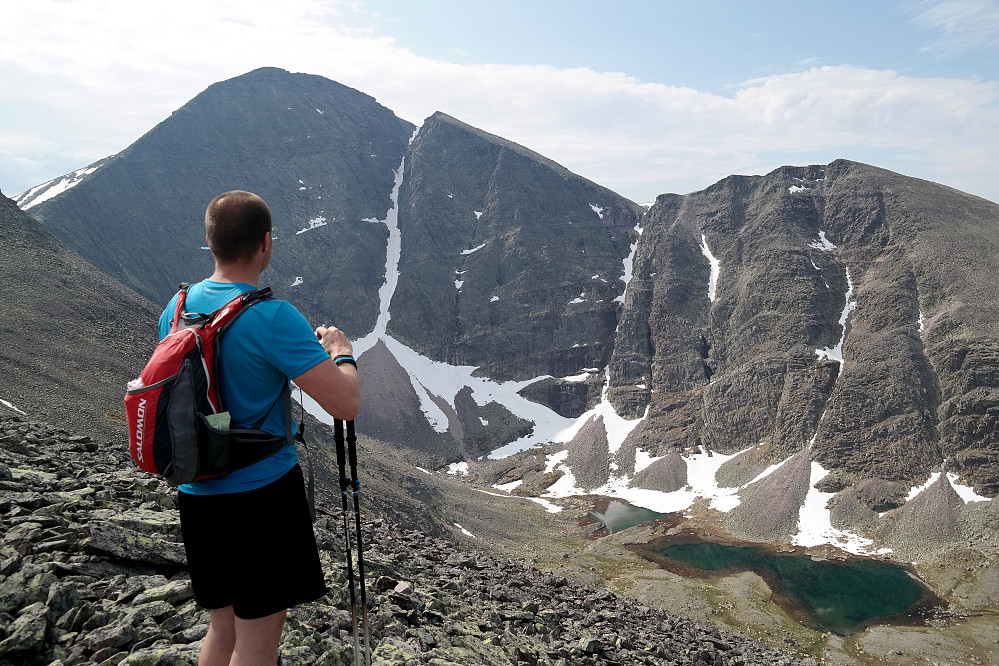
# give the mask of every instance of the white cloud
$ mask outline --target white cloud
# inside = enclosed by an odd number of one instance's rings
[[[546,66],[462,65],[418,56],[388,38],[363,29],[354,3],[296,0],[283,3],[179,0],[165,5],[109,0],[99,4],[50,0],[20,1],[0,25],[1,135],[6,140],[0,156],[0,188],[12,194],[123,149],[210,84],[266,65],[321,75],[373,96],[399,116],[417,124],[436,110],[531,148],[582,175],[638,201],[650,201],[659,193],[699,190],[732,173],[763,173],[784,164],[826,163],[840,157],[867,162],[999,200],[999,166],[992,157],[999,151],[999,81],[929,78],[843,65],[819,67],[747,81],[722,95],[684,87],[642,82],[625,74]]]
[[[916,3],[914,7],[918,13],[914,20],[919,25],[942,32],[942,36],[926,47],[927,51],[949,54],[961,53],[980,47],[999,47],[999,2],[995,0],[924,0]]]

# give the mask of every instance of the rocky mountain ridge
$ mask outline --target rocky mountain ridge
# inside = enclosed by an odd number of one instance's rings
[[[933,475],[951,474],[982,501],[999,491],[998,389],[994,253],[999,247],[999,205],[944,187],[846,160],[777,170],[764,176],[732,176],[698,193],[661,195],[648,212],[541,156],[438,112],[416,132],[367,96],[322,79],[265,68],[212,87],[136,143],[65,191],[29,209],[50,230],[78,240],[81,229],[108,227],[114,237],[78,245],[128,284],[140,278],[127,262],[158,262],[164,271],[191,270],[193,258],[141,252],[146,233],[198,235],[193,208],[181,215],[164,191],[189,191],[185,169],[164,170],[151,164],[192,164],[203,192],[236,183],[273,199],[286,250],[275,258],[274,275],[288,281],[287,296],[315,323],[337,323],[365,342],[361,356],[376,370],[366,383],[362,431],[424,455],[432,469],[555,442],[523,487],[549,497],[561,477],[563,492],[653,491],[666,504],[690,489],[695,457],[735,456],[713,472],[711,482],[739,502],[766,495],[766,475],[779,464],[800,492],[786,494],[772,525],[732,518],[743,537],[791,542],[806,528],[803,510],[814,499],[831,528],[871,539],[869,513],[900,508]],[[156,210],[136,217],[133,193],[118,180],[148,178],[143,204]],[[308,189],[329,169],[337,169],[335,196]],[[149,271],[143,293],[169,292],[165,274]],[[307,173],[289,181],[288,165]]]
[[[212,85],[124,150],[106,160],[94,171],[72,178],[73,186],[50,198],[45,188],[36,188],[17,198],[19,205],[80,254],[135,291],[157,303],[166,303],[180,282],[194,282],[210,274],[213,262],[204,242],[204,208],[215,195],[231,189],[250,189],[263,196],[273,210],[275,244],[269,276],[275,291],[292,300],[317,324],[335,321],[354,338],[371,329],[378,311],[378,289],[383,280],[385,231],[377,222],[389,208],[395,170],[399,167],[414,128],[365,94],[320,77],[262,68],[243,76]],[[63,188],[62,178],[48,187]]]

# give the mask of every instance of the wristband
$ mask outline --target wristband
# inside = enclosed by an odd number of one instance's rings
[[[338,355],[333,359],[334,363],[338,366],[344,363],[348,363],[352,365],[357,369],[357,364],[355,359],[349,355]]]

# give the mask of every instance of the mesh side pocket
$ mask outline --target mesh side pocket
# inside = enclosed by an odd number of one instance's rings
[[[210,424],[204,414],[198,413],[199,449],[200,464],[199,469],[199,477],[218,476],[232,471],[230,455],[230,430],[218,428]]]

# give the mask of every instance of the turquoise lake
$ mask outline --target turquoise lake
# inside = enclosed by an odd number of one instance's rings
[[[908,623],[916,619],[921,609],[931,603],[932,594],[903,566],[871,559],[828,560],[816,559],[804,554],[776,552],[761,546],[735,546],[709,542],[681,543],[664,547],[655,543],[634,549],[642,555],[659,555],[653,559],[670,570],[669,561],[686,565],[688,575],[694,569],[717,575],[725,575],[750,570],[762,576],[774,592],[777,603],[797,621],[814,629],[846,635],[859,631],[871,624],[882,622]]]

